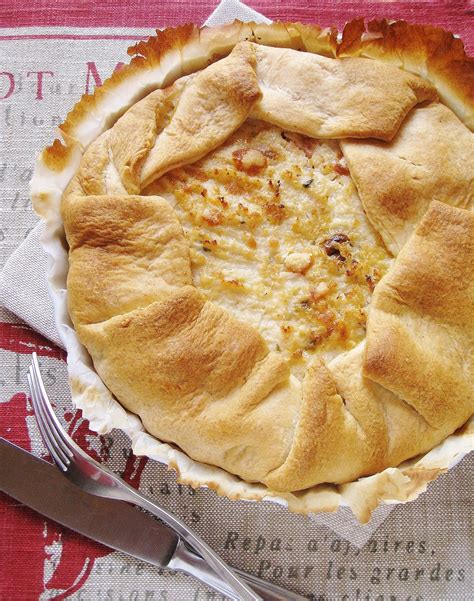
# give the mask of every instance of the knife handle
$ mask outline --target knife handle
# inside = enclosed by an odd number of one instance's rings
[[[202,558],[198,556],[186,547],[181,538],[174,553],[167,566],[169,569],[181,571],[190,575],[212,588],[234,600],[235,598],[235,593],[212,569]],[[257,577],[233,568],[233,570],[255,590],[264,601],[302,601],[307,598],[291,592],[271,583],[264,581]]]

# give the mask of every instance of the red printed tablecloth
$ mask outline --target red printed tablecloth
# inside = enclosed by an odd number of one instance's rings
[[[272,505],[237,503],[218,498],[213,492],[180,486],[164,468],[130,454],[127,438],[119,433],[98,437],[70,406],[63,351],[0,307],[0,435],[43,457],[46,453],[39,439],[27,393],[26,374],[31,352],[38,352],[47,386],[65,426],[80,445],[191,524],[228,562],[316,599],[405,600],[472,598],[470,559],[472,555],[472,459],[467,458],[447,476],[440,478],[419,500],[378,516],[369,530],[356,530],[347,542],[347,531],[335,522],[302,518]],[[81,94],[100,84],[124,57],[128,45],[151,34],[154,28],[189,22],[203,23],[218,3],[205,0],[148,2],[39,0],[0,2],[0,268],[38,223],[28,199],[28,185],[35,153],[51,139],[55,127]],[[70,599],[129,600],[162,599],[176,600],[220,598],[189,578],[159,570],[94,543],[47,520],[3,495],[0,499],[0,600]],[[272,20],[302,21],[342,27],[346,21],[356,17],[402,19],[445,27],[462,37],[472,55],[474,51],[473,4],[469,2],[314,2],[295,0],[291,2],[259,0],[247,4]]]

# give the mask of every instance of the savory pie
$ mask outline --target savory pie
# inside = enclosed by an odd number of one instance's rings
[[[239,23],[219,28],[169,30],[132,49],[135,59],[92,97],[83,98],[62,128],[67,145],[57,142],[43,153],[42,162],[54,171],[79,150],[73,173],[69,170],[60,204],[69,251],[68,304],[75,331],[88,351],[100,378],[125,408],[139,416],[147,432],[182,449],[192,459],[222,468],[248,482],[261,482],[274,491],[298,491],[322,483],[344,483],[395,466],[434,447],[467,421],[473,412],[474,338],[474,136],[473,66],[459,40],[441,30],[402,23],[374,23],[365,37],[359,21],[349,25],[339,43],[336,32],[297,24],[265,26]],[[105,102],[110,102],[109,121],[97,119],[100,136],[84,131],[83,115],[100,115]],[[176,55],[178,65],[158,85],[159,74]],[[35,198],[36,209],[45,215],[45,195]],[[116,101],[122,92],[129,100]]]

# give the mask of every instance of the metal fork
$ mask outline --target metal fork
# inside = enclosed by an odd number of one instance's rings
[[[168,568],[189,572],[212,587],[235,599],[241,599],[245,601],[257,601],[262,599],[249,586],[240,580],[229,566],[197,535],[190,530],[186,524],[133,488],[112,472],[88,456],[69,436],[62,427],[53,410],[44,386],[38,364],[36,353],[33,353],[32,364],[27,375],[34,410],[40,431],[47,448],[56,465],[70,481],[89,493],[102,497],[121,500],[137,505],[158,517],[175,531],[181,539],[202,557],[211,569],[207,569],[202,560],[187,549],[183,544],[179,545]],[[260,586],[264,582],[245,573],[246,578]],[[269,584],[274,590],[283,590]],[[289,596],[280,598],[293,598],[290,592]]]

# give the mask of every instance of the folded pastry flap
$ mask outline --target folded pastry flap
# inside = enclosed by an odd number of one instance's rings
[[[388,249],[396,255],[408,239],[433,199],[462,208],[469,208],[474,202],[474,136],[450,109],[439,103],[432,103],[415,107],[407,117],[392,142],[347,139],[341,141],[341,147],[369,220],[382,237]]]
[[[430,449],[446,436],[446,432],[433,427],[407,403],[395,394],[364,376],[365,348],[365,341],[351,351],[339,356],[330,363],[328,368],[338,392],[344,402],[345,406],[360,426],[359,435],[365,440],[367,453],[362,470],[356,477],[379,472],[390,466],[397,466],[403,461]]]
[[[362,381],[365,394],[370,395],[379,402],[383,409],[385,417],[388,437],[386,455],[387,459],[385,468],[398,466],[406,460],[429,451],[452,431],[452,427],[448,432],[430,426],[427,421],[406,402],[398,396],[367,378],[363,376]]]
[[[102,195],[107,194],[106,172],[110,161],[108,141],[110,129],[96,139],[88,148],[83,155],[78,170],[67,186],[62,197],[61,207],[66,202],[69,196],[92,195]]]
[[[391,466],[396,466],[406,460],[429,450],[453,431],[452,425],[448,427],[449,431],[431,426],[413,407],[391,391],[364,376],[365,350],[365,341],[351,351],[336,358],[328,366],[339,393],[342,397],[347,408],[359,423],[370,447],[372,462],[379,466],[373,471],[380,471]]]
[[[370,426],[370,432],[365,432],[364,427],[346,406],[344,400],[339,393],[333,376],[324,363],[316,361],[308,370],[303,381],[302,400],[301,408],[290,452],[283,464],[267,476],[264,481],[271,489],[278,491],[291,491],[304,489],[319,483],[352,481],[364,473],[372,473],[377,470],[380,463],[373,451],[375,441],[370,440],[371,436],[381,439],[382,445],[384,437],[384,425],[378,408],[374,405],[372,415],[367,415],[367,423],[373,416],[376,420]]]
[[[195,74],[183,77],[167,88],[153,92],[130,108],[112,127],[89,146],[76,176],[65,194],[138,193],[163,174],[176,167],[195,162],[223,143],[250,115],[291,130],[315,137],[332,138],[373,136],[391,140],[408,111],[417,103],[436,96],[435,90],[422,79],[385,64],[359,58],[340,60],[289,49],[268,47],[248,42],[239,42],[229,55]]]
[[[197,75],[183,77],[167,88],[156,90],[134,105],[106,132],[93,141],[84,154],[79,170],[66,190],[64,196],[83,194],[117,194],[138,193],[149,183],[165,172],[175,167],[194,162],[222,143],[245,121],[253,104],[260,94],[255,75],[255,59],[253,49],[247,44],[236,47],[228,57],[208,67]]]
[[[404,21],[373,20],[369,22],[366,29],[363,19],[356,19],[345,26],[341,43],[338,49],[338,56],[363,56],[394,65],[426,78],[435,85],[442,101],[450,107],[469,129],[474,130],[473,59],[466,54],[462,40],[448,31],[428,25],[411,24]]]
[[[389,390],[365,377],[363,371],[365,354],[363,343],[353,350],[338,357],[327,366],[318,362],[307,373],[303,388],[303,399],[298,422],[290,451],[284,463],[265,478],[264,483],[274,490],[286,492],[305,489],[324,482],[346,483],[397,466],[404,461],[428,451],[454,431],[459,424],[452,421],[439,427],[433,427],[408,403]]]
[[[351,351],[338,357],[329,364],[329,369],[339,393],[342,397],[347,408],[359,423],[370,448],[370,460],[367,466],[377,466],[372,472],[379,472],[388,467],[398,465],[406,459],[413,457],[430,449],[444,437],[444,433],[432,427],[408,404],[393,393],[365,377],[363,371],[365,356],[365,341]]]
[[[115,166],[121,181],[129,194],[138,194],[140,190],[139,176],[143,164],[156,141],[157,134],[162,131],[169,121],[184,88],[187,78],[181,78],[168,88],[156,90],[134,105],[114,124],[110,131],[109,145],[111,153],[111,160]]]
[[[417,103],[437,97],[435,88],[425,80],[390,65],[366,59],[355,58],[339,60],[293,50],[269,47],[253,44],[257,58],[257,75],[262,94],[252,111],[252,116],[284,128],[317,138],[372,137],[388,140],[392,139],[406,115]]]
[[[171,169],[197,160],[224,142],[246,119],[253,105],[260,95],[260,92],[255,73],[255,53],[250,45],[242,43],[236,46],[228,57],[211,65],[195,76],[187,86],[178,103],[170,122],[158,136],[145,161],[140,175],[142,189],[162,174]]]
[[[167,201],[159,197],[130,196],[69,196],[63,207],[63,218],[69,247],[68,298],[70,314],[75,324],[96,323],[163,299],[174,290],[192,283],[188,243],[175,213]]]
[[[443,437],[404,402],[393,394],[364,377],[362,372],[364,357],[364,343],[352,350],[338,357],[327,366],[322,363],[316,363],[308,370],[303,387],[303,401],[298,423],[290,452],[284,464],[266,477],[265,483],[275,490],[291,491],[303,489],[325,482],[345,483],[378,472],[429,449]]]
[[[290,379],[287,365],[277,354],[269,354],[265,342],[255,329],[241,322],[219,307],[206,301],[196,289],[189,286],[181,289],[165,300],[97,324],[78,327],[78,333],[93,359],[95,367],[104,382],[127,409],[139,415],[148,431],[161,440],[173,442],[195,459],[222,467],[249,480],[259,480],[269,471],[282,463],[288,453],[299,404],[299,384]]]
[[[474,213],[434,201],[408,242],[403,248],[394,265],[375,290],[369,313],[364,371],[366,376],[403,399],[433,427],[438,429],[441,439],[462,425],[470,416],[474,407],[474,394],[473,390],[474,364],[472,351],[474,340]]]

